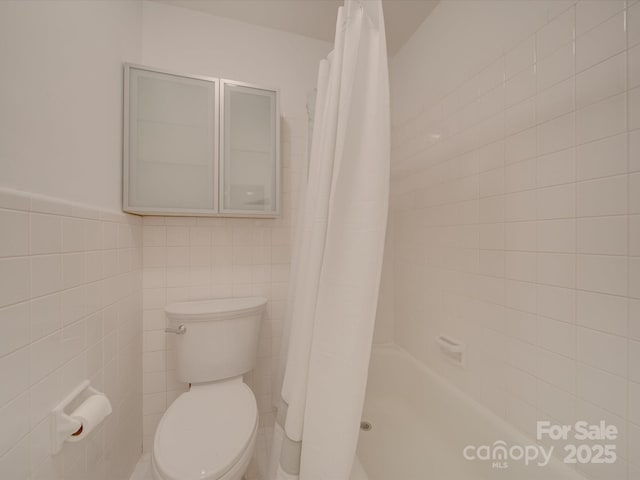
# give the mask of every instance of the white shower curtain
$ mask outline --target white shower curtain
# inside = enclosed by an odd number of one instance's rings
[[[283,357],[284,376],[271,456],[269,478],[281,480],[348,480],[354,460],[366,383],[381,270],[388,204],[389,172],[389,102],[386,45],[381,0],[346,0],[338,15],[334,51],[320,65],[307,189],[300,210],[293,261],[287,318],[283,339],[286,353]]]

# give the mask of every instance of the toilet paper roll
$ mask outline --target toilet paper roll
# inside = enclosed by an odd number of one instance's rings
[[[112,413],[112,409],[109,399],[104,395],[92,395],[86,399],[83,403],[76,408],[70,416],[74,419],[78,420],[81,424],[81,428],[76,431],[68,440],[71,441],[79,441],[91,433],[108,415]]]

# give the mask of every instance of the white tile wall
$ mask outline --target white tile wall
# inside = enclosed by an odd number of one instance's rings
[[[15,480],[24,479],[115,480],[128,478],[140,454],[142,438],[141,305],[141,219],[134,216],[95,210],[50,199],[4,190],[0,194],[0,376],[3,380],[0,399],[0,478]],[[85,378],[107,394],[113,406],[113,414],[83,442],[65,445],[60,455],[51,456],[48,412]]]
[[[185,391],[186,385],[178,381],[175,374],[175,361],[172,343],[173,337],[165,334],[166,319],[162,307],[172,302],[203,298],[260,295],[268,299],[267,312],[263,319],[256,369],[245,377],[256,395],[262,427],[273,426],[273,415],[271,389],[273,367],[280,348],[281,324],[286,306],[293,227],[300,183],[304,181],[307,144],[307,117],[283,117],[281,147],[283,167],[282,199],[283,213],[279,219],[237,219],[181,217],[143,217],[143,333],[144,449],[150,451],[157,423],[166,409],[178,395]]]
[[[636,172],[640,167],[640,91],[633,89],[640,81],[640,47],[631,48],[640,41],[640,3],[619,1],[572,1],[532,32],[523,31],[520,39],[473,75],[458,78],[459,86],[412,118],[398,120],[393,127],[392,173],[395,295],[395,341],[525,432],[534,432],[535,420],[545,418],[569,422],[581,418],[605,418],[622,430],[615,472],[584,469],[589,477],[633,479],[640,469],[638,404],[640,388],[640,220],[640,180]],[[433,339],[443,331],[467,343],[470,366],[462,372],[442,359]],[[431,68],[448,68],[445,56],[437,60],[425,50],[425,58],[413,58],[414,63],[437,62]],[[418,105],[430,92],[411,91]],[[493,82],[487,86],[487,72],[492,72]]]

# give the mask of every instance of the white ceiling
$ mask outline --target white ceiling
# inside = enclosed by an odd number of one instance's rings
[[[344,1],[334,0],[154,0],[161,2],[262,26],[286,31],[326,41],[333,42],[337,10]],[[383,0],[389,55],[395,54],[404,44],[437,4],[438,0]]]

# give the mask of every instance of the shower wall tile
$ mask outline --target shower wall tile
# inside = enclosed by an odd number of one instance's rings
[[[577,168],[576,173],[578,181],[591,179],[626,173],[627,167],[627,134],[621,134],[577,147],[576,152]],[[628,134],[631,137],[633,133]]]
[[[569,9],[551,21],[539,30],[535,36],[536,40],[536,55],[537,59],[542,59],[547,57],[556,52],[562,46],[566,45],[574,40],[574,13],[572,9]]]
[[[576,71],[579,72],[588,68],[622,51],[626,48],[625,22],[625,17],[624,13],[620,13],[600,24],[576,38]]]
[[[141,280],[142,224],[140,217],[104,211],[3,189],[0,194],[0,323],[3,333],[0,337],[0,371],[4,382],[0,391],[0,416],[5,427],[0,434],[0,478],[26,478],[39,479],[88,478],[99,480],[127,480],[140,454],[142,442],[142,372],[141,366],[142,300]],[[83,443],[66,445],[58,456],[51,456],[48,414],[72,389],[85,379],[107,394],[113,406],[113,414]],[[102,268],[103,257],[106,264],[115,263],[115,269]]]
[[[640,43],[640,4],[636,3],[629,6],[627,10],[627,19],[628,39],[627,39],[629,47],[633,46]]]
[[[603,2],[599,0],[588,0],[580,2],[576,5],[576,34],[580,35],[585,32],[596,26],[625,8],[625,0],[610,0]]]
[[[588,106],[576,112],[575,140],[578,145],[625,132],[627,114],[627,103],[625,93],[617,96],[611,97],[594,104]]]
[[[261,425],[272,426],[274,419],[271,382],[276,369],[287,297],[293,231],[300,184],[305,179],[307,142],[307,116],[298,117],[283,117],[281,146],[283,170],[282,200],[283,212],[278,219],[247,219],[143,216],[142,240],[143,324],[143,437],[144,451],[150,451],[158,422],[165,410],[188,387],[177,379],[173,337],[164,333],[167,322],[163,309],[168,303],[196,299],[238,296],[262,296],[268,298],[267,309],[261,327],[256,368],[244,377],[253,390],[258,404]]]
[[[485,56],[494,60],[474,70],[478,73],[457,78],[458,87],[425,106],[416,116],[395,120],[392,131],[392,222],[395,289],[395,342],[492,410],[526,432],[534,432],[535,420],[549,417],[566,423],[580,419],[607,418],[620,428],[618,478],[631,479],[640,468],[634,436],[640,429],[637,405],[640,391],[640,320],[640,174],[640,88],[640,11],[638,2],[581,0],[570,4],[502,50]],[[445,332],[466,343],[478,361],[462,372],[442,358],[433,339]],[[422,53],[422,57],[412,61],[436,69],[447,68],[447,60]],[[488,71],[497,81],[490,90],[482,88]],[[601,478],[602,472],[582,468],[587,478]],[[493,105],[484,118],[476,108],[483,103]],[[418,105],[428,92],[412,91]],[[471,215],[458,215],[468,204],[474,209]],[[482,385],[493,385],[489,396]]]
[[[540,58],[536,64],[537,72],[537,84],[538,90],[543,90],[561,81],[571,77],[575,71],[574,50],[574,43],[570,43],[560,48],[548,57],[544,58]]]
[[[576,89],[576,105],[578,109],[588,105],[625,91],[627,75],[627,58],[626,51],[600,63],[577,75],[575,79]]]

